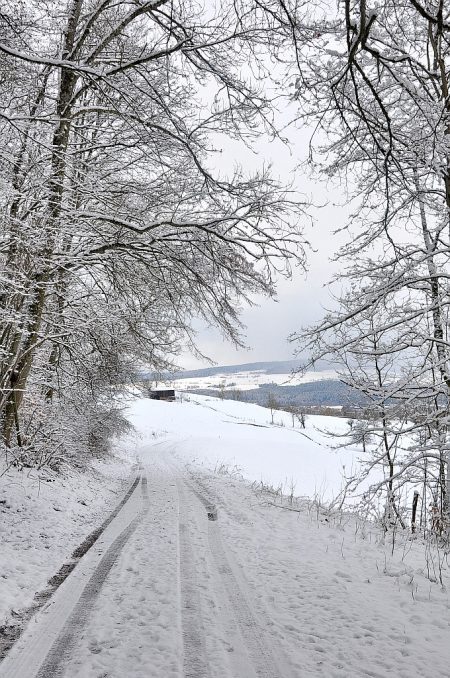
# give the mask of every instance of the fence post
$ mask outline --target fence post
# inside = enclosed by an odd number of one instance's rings
[[[411,529],[412,533],[415,533],[416,529],[416,518],[417,506],[419,497],[419,493],[416,489],[414,492],[412,506],[412,512]]]

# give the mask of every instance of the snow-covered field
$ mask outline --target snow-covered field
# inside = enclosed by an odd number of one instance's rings
[[[337,378],[336,371],[332,370],[313,371],[309,371],[303,374],[282,373],[278,374],[274,373],[269,374],[262,370],[255,370],[251,371],[238,371],[234,373],[217,373],[212,376],[179,378],[165,384],[170,387],[180,390],[202,390],[206,389],[230,391],[237,390],[242,391],[256,389],[262,384],[285,385],[293,386],[318,381]]]
[[[357,464],[358,450],[334,452],[327,447],[331,440],[317,429],[318,424],[342,434],[343,420],[308,417],[306,429],[293,429],[289,415],[277,412],[272,426],[270,411],[257,406],[196,396],[172,404],[139,398],[129,404],[129,416],[139,433],[118,446],[127,463],[112,469],[111,487],[116,488],[132,462],[140,460],[142,480],[126,510],[119,513],[111,541],[95,549],[102,563],[114,547],[114,559],[93,573],[78,604],[64,616],[64,588],[59,589],[58,616],[45,609],[32,622],[16,648],[24,666],[31,662],[31,639],[58,637],[43,668],[62,678],[305,678],[412,678],[448,678],[450,662],[450,608],[448,563],[444,551],[401,536],[386,541],[378,527],[350,514],[328,513],[307,500],[288,501],[248,483],[255,480],[290,490],[293,478],[296,495],[322,494],[326,499],[340,490],[342,465]],[[40,583],[43,571],[26,583],[17,563],[31,576],[35,562],[45,560],[46,548],[31,535],[45,529],[61,534],[65,525],[71,545],[82,533],[77,516],[76,492],[60,483],[52,483],[53,494],[36,495],[19,528],[10,507],[5,512],[7,541],[15,535],[16,564],[11,564],[11,553],[0,553],[0,566],[10,581],[0,579],[0,600],[12,584],[8,603],[17,609]],[[11,662],[0,666],[0,678],[38,676],[34,672],[14,673]],[[97,514],[103,498],[92,498],[92,487],[107,488],[104,479],[93,482],[87,496]],[[63,557],[64,548],[50,542],[51,563]],[[122,529],[128,531],[119,548],[116,536]],[[207,520],[213,504],[219,520]],[[240,467],[245,481],[232,471],[234,466]],[[8,484],[2,479],[3,497],[8,494]],[[65,515],[51,507],[65,507]]]
[[[176,444],[178,452],[188,461],[195,461],[213,468],[224,466],[231,468],[237,467],[245,479],[263,483],[277,488],[281,486],[286,493],[294,486],[295,494],[310,497],[317,495],[321,500],[329,501],[338,495],[342,488],[344,475],[349,475],[356,466],[360,449],[349,448],[333,451],[330,446],[343,442],[347,428],[346,420],[333,417],[307,416],[305,429],[287,412],[275,411],[272,416],[269,409],[256,405],[191,394],[187,395],[180,393],[176,403],[168,403],[143,399],[134,403],[130,412],[130,418],[145,440]],[[325,434],[331,430],[336,437],[332,438]]]

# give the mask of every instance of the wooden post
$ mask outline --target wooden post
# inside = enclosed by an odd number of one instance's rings
[[[419,496],[419,492],[415,489],[414,493],[412,505],[412,512],[411,529],[412,533],[415,533],[416,529],[416,517],[417,507]]]
[[[205,507],[207,511],[208,520],[213,521],[217,521],[218,518],[217,513],[217,507],[214,505],[209,505]]]

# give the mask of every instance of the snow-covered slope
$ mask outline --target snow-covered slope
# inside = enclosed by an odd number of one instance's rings
[[[197,395],[180,393],[177,402],[169,403],[144,399],[134,402],[130,408],[130,419],[147,441],[153,440],[165,444],[176,443],[178,453],[187,461],[195,460],[206,464],[213,468],[223,465],[230,468],[237,467],[246,479],[280,487],[286,491],[294,484],[296,495],[318,496],[328,501],[335,497],[342,488],[344,473],[348,475],[357,463],[358,450],[354,448],[335,451],[330,446],[339,442],[338,436],[344,436],[347,427],[345,420],[332,417],[307,416],[305,429],[288,413],[277,411],[273,412],[273,424],[270,410],[261,406]],[[325,431],[332,431],[335,437],[331,439]]]

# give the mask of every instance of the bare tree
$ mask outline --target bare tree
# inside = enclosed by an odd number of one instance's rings
[[[326,155],[318,156],[312,141],[310,158],[329,175],[337,177],[347,186],[354,216],[347,227],[349,239],[338,256],[346,262],[345,291],[340,297],[341,310],[331,313],[309,333],[315,359],[331,351],[370,370],[370,393],[382,403],[389,393],[415,412],[417,403],[427,403],[427,421],[415,420],[416,452],[403,468],[404,472],[427,459],[445,459],[442,510],[449,526],[449,469],[450,447],[448,439],[449,359],[448,321],[449,307],[448,273],[450,224],[449,105],[449,20],[443,3],[398,2],[385,0],[372,10],[364,0],[353,3],[345,0],[334,15],[315,23],[296,82],[300,116],[316,120],[319,141]],[[377,365],[392,359],[392,372],[382,386],[377,381]],[[419,429],[428,425],[434,434],[425,438]],[[363,347],[368,341],[373,345],[368,355]],[[361,389],[364,381],[361,374],[356,385]],[[426,440],[426,450],[417,440]]]
[[[276,410],[280,409],[280,405],[276,397],[273,392],[269,392],[267,398],[266,408],[270,409],[271,417],[271,423],[274,424],[274,414]]]

